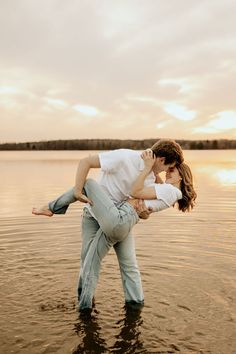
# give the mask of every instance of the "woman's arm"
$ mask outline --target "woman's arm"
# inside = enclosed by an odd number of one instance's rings
[[[148,150],[147,150],[142,153],[142,157],[144,161],[145,166],[143,170],[141,172],[139,176],[138,176],[131,189],[131,196],[135,198],[144,199],[156,199],[156,192],[154,187],[144,187],[144,182],[146,178],[149,174],[155,162],[152,151]]]
[[[131,195],[133,198],[144,199],[156,199],[156,195],[155,188],[153,187],[144,187],[144,182],[146,178],[150,172],[150,170],[146,169],[144,169],[140,174],[134,183],[131,190]]]

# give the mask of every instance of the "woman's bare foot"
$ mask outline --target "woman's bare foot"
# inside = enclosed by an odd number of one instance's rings
[[[42,215],[50,217],[53,216],[53,213],[49,210],[47,205],[45,206],[44,206],[40,208],[33,208],[32,210],[32,214],[37,215]]]

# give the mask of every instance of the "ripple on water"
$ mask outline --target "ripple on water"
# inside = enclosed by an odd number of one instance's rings
[[[0,274],[1,294],[0,340],[2,353],[36,354],[49,353],[156,353],[190,353],[233,354],[236,346],[236,274],[235,250],[236,252],[235,186],[224,186],[217,184],[210,173],[206,174],[196,168],[204,162],[202,154],[198,159],[193,155],[194,167],[198,181],[198,206],[191,214],[182,214],[173,209],[152,216],[149,221],[141,222],[134,228],[137,254],[145,296],[145,305],[143,309],[124,308],[123,293],[115,252],[111,251],[104,261],[101,275],[96,294],[96,307],[90,316],[79,314],[77,309],[76,286],[79,268],[81,244],[80,233],[82,207],[78,204],[73,206],[67,215],[51,218],[35,217],[31,215],[31,207],[36,200],[43,203],[70,185],[75,163],[69,153],[63,157],[63,162],[50,156],[46,166],[44,159],[30,160],[28,156],[23,168],[19,170],[19,156],[8,165],[4,165],[4,177],[0,189],[0,199],[2,207],[0,214],[0,254],[1,270]],[[50,176],[59,175],[58,186],[54,186]],[[68,175],[60,176],[60,172],[65,162]],[[31,180],[26,176],[32,176],[32,172],[38,187],[31,186]],[[20,179],[12,181],[12,176],[18,172]],[[209,159],[208,164],[215,164],[214,160]]]

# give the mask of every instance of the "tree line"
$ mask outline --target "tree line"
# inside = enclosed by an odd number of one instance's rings
[[[74,139],[70,140],[61,140],[43,141],[33,142],[11,143],[4,143],[0,144],[0,150],[110,150],[122,148],[126,148],[130,149],[139,150],[145,149],[152,146],[158,139],[131,140],[113,139]],[[219,140],[175,140],[180,144],[183,149],[188,150],[199,150],[222,149],[236,149],[236,140],[221,139]]]

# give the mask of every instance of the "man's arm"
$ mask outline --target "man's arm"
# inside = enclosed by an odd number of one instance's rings
[[[101,167],[99,157],[98,155],[94,155],[86,157],[80,160],[77,170],[75,184],[75,190],[74,194],[77,199],[82,202],[92,204],[92,200],[91,202],[84,194],[83,196],[82,190],[84,186],[86,179],[90,169],[93,168],[99,168]]]
[[[141,199],[136,199],[134,206],[134,208],[136,211],[139,217],[139,218],[144,219],[148,219],[150,215],[153,211],[154,210],[150,207],[147,208],[143,200]]]

